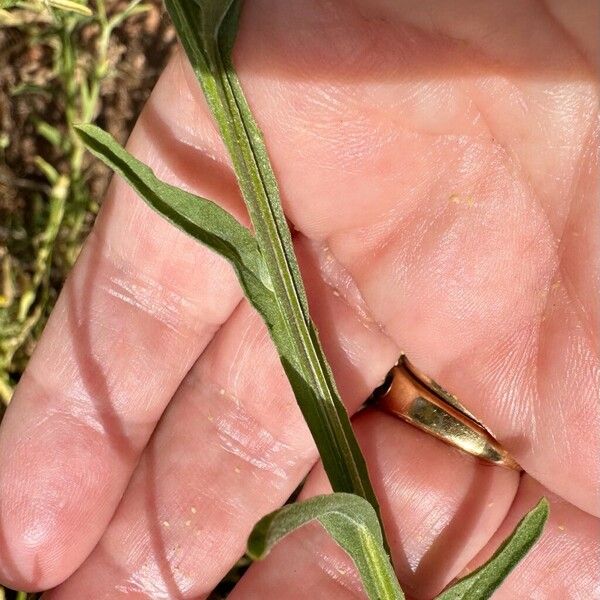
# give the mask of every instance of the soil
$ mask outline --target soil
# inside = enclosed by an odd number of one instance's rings
[[[35,132],[36,121],[41,119],[62,129],[64,121],[64,108],[56,100],[56,95],[48,92],[15,94],[20,88],[36,86],[41,90],[51,89],[55,84],[52,69],[52,49],[46,44],[37,43],[31,32],[36,28],[0,26],[0,141],[3,137],[9,144],[4,151],[0,148],[0,245],[3,241],[2,225],[6,226],[27,211],[31,192],[44,187],[45,181],[33,163],[33,158],[38,154],[60,169],[62,165],[56,151]],[[125,141],[140,111],[170,55],[175,43],[175,33],[159,0],[148,0],[149,11],[130,18],[115,31],[110,49],[110,61],[113,73],[103,84],[101,91],[101,104],[96,123],[116,137],[121,143]],[[110,173],[98,164],[90,173],[92,193],[100,201]],[[86,43],[90,50],[95,42],[95,30],[91,27],[81,37],[84,61]],[[119,0],[107,0],[107,12],[114,15],[127,4]]]

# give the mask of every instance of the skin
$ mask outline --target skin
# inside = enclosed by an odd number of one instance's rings
[[[600,283],[598,157],[597,5],[592,2],[413,3],[388,0],[341,2],[253,0],[244,9],[235,58],[240,78],[266,139],[291,224],[313,314],[347,409],[353,414],[404,350],[416,365],[459,396],[520,462],[527,474],[486,466],[376,409],[352,418],[378,493],[398,575],[409,598],[431,598],[451,580],[485,560],[529,507],[546,494],[553,512],[541,542],[503,585],[498,598],[591,598],[600,594],[600,534],[598,302]],[[52,589],[44,598],[205,598],[241,554],[253,523],[281,505],[308,473],[304,496],[328,491],[318,458],[263,324],[244,300],[229,265],[153,214],[121,181],[114,180],[93,231],[67,283],[0,429],[0,581],[25,590]],[[218,201],[245,223],[247,219],[222,145],[185,58],[177,53],[160,79],[129,142],[129,149],[166,180]],[[251,567],[232,598],[361,598],[360,584],[347,559],[315,525],[285,539],[266,560]]]

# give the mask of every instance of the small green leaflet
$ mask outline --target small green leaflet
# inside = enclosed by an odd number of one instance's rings
[[[47,4],[52,7],[61,10],[69,12],[74,12],[80,14],[84,16],[90,16],[93,14],[91,9],[83,3],[76,2],[71,0],[47,0]]]
[[[94,125],[79,125],[76,129],[89,150],[117,173],[122,176],[148,205],[177,227],[218,253],[232,264],[247,296],[261,307],[266,304],[275,302],[261,254],[253,235],[230,214],[215,203],[163,182],[156,177],[150,168],[136,159],[116,142],[110,135]]]
[[[367,594],[370,600],[402,600],[404,595],[398,583],[388,556],[383,545],[383,539],[377,515],[369,502],[353,494],[335,493],[316,497],[306,501],[289,505],[264,517],[256,524],[249,538],[247,550],[249,556],[254,559],[262,559],[268,554],[274,545],[287,535],[310,521],[318,520],[332,537],[349,555],[356,566]]]
[[[474,572],[460,580],[437,597],[436,600],[485,600],[491,597],[493,593],[527,553],[540,537],[549,514],[549,505],[546,499],[542,498],[536,506],[526,514],[511,534],[488,561]]]

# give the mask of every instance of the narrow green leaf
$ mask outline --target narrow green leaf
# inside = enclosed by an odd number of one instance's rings
[[[368,597],[373,600],[400,600],[404,597],[383,544],[383,538],[377,515],[368,501],[356,495],[343,493],[335,493],[316,497],[300,503],[292,504],[267,515],[256,524],[248,541],[247,553],[254,559],[261,559],[267,555],[275,544],[288,534],[311,521],[318,520],[337,543],[349,554],[357,568]]]
[[[166,0],[166,6],[207,100],[232,160],[236,174],[276,296],[276,304],[262,315],[267,322],[277,323],[270,330],[298,402],[318,448],[334,491],[352,492],[365,498],[379,511],[377,502],[364,461],[320,344],[316,330],[310,319],[304,288],[297,264],[290,233],[281,206],[278,188],[262,135],[253,117],[238,80],[230,56],[236,33],[241,3],[237,0]]]
[[[156,177],[151,169],[136,159],[117,143],[110,135],[94,125],[78,125],[76,129],[89,150],[128,182],[148,205],[180,229],[217,252],[232,264],[246,294],[259,310],[264,310],[264,306],[274,303],[274,296],[270,287],[263,260],[253,235],[230,214],[215,203],[163,182]]]
[[[124,10],[114,15],[108,22],[108,29],[111,31],[122,24],[126,20],[132,16],[146,12],[148,12],[152,7],[148,4],[141,4],[142,0],[131,0]]]
[[[70,0],[46,0],[48,5],[61,10],[77,13],[84,16],[90,16],[93,14],[90,8],[81,3]]]
[[[42,172],[50,184],[54,184],[59,180],[60,175],[57,169],[40,156],[39,155],[34,158],[34,163],[38,169]]]
[[[35,124],[36,132],[52,145],[56,148],[60,147],[62,140],[62,134],[57,128],[43,120],[38,120]]]
[[[544,497],[533,509],[529,511],[495,553],[485,564],[469,575],[461,579],[437,597],[436,600],[487,600],[523,558],[540,537],[549,514],[549,503]]]

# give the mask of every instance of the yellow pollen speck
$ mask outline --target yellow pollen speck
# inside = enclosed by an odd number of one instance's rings
[[[564,531],[565,529],[566,528],[562,525],[559,525],[558,528],[560,531]]]
[[[474,200],[473,196],[469,194],[463,197],[456,193],[452,193],[449,198],[449,201],[458,204],[463,204],[469,207],[477,206],[477,204]]]
[[[220,388],[219,391],[219,395],[223,395],[225,394],[225,390],[224,388]]]
[[[234,468],[235,473],[239,473],[237,474],[241,473],[241,470],[237,467]]]
[[[490,508],[494,506],[494,502],[490,502],[489,504],[488,502],[488,508]]]
[[[340,295],[340,294],[336,289],[335,291],[334,289],[333,294],[335,297],[339,297]]]
[[[188,528],[191,524],[191,521],[189,520],[185,522],[185,524]]]
[[[170,523],[167,521],[163,521],[163,526],[167,528],[171,527],[170,526]]]
[[[197,511],[195,507],[192,506],[190,510],[191,510],[192,514],[196,514]]]

